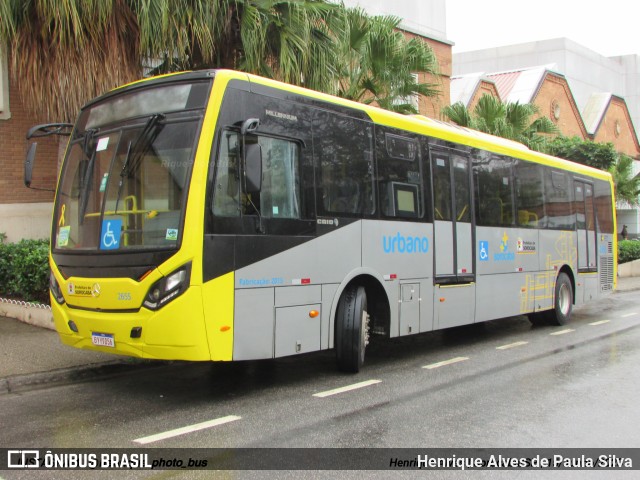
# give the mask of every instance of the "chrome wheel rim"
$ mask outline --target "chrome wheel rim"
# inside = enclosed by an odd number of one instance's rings
[[[564,316],[568,315],[571,307],[570,290],[567,284],[563,282],[560,286],[558,293],[558,306],[560,311]]]

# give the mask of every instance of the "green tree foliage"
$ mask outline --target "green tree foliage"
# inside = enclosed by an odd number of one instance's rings
[[[376,103],[383,108],[402,113],[419,113],[409,100],[414,95],[435,96],[439,93],[434,84],[417,82],[414,76],[417,72],[430,74],[435,77],[438,73],[437,60],[433,51],[427,44],[415,38],[409,40],[397,29],[400,22],[399,17],[387,16],[369,17],[362,9],[346,9],[344,18],[345,26],[343,32],[335,37],[339,61],[337,65],[338,79],[338,88],[335,94],[342,97],[365,103]]]
[[[490,95],[483,95],[472,112],[461,102],[443,108],[442,114],[450,120],[459,125],[477,130],[493,135],[520,142],[533,150],[544,151],[549,140],[549,135],[554,135],[558,133],[558,129],[548,117],[539,116],[539,109],[535,104],[505,103]]]
[[[603,170],[607,170],[617,161],[618,155],[612,143],[599,143],[588,140],[583,140],[576,136],[570,137],[562,136],[558,136],[551,141],[548,146],[548,152],[552,155]]]
[[[437,73],[437,61],[430,48],[419,40],[407,40],[396,30],[399,20],[391,17],[367,17],[363,13],[326,0],[139,0],[0,0],[0,42],[8,44],[11,57],[12,71],[26,106],[44,120],[71,121],[84,102],[114,87],[141,77],[144,65],[151,65],[156,73],[188,69],[213,68],[230,68],[249,72],[361,101],[372,102],[399,110],[412,111],[399,100],[416,93],[431,95],[436,93],[432,86],[416,82],[410,72]]]
[[[558,136],[548,146],[548,153],[572,161],[607,171],[612,175],[615,187],[616,200],[634,206],[640,205],[638,198],[640,194],[640,175],[633,175],[633,159],[626,155],[618,153],[612,143],[599,143],[588,140],[583,140],[577,137],[568,137]]]
[[[640,194],[640,174],[633,175],[633,164],[634,160],[630,157],[626,155],[620,154],[617,160],[608,170],[612,175],[615,187],[615,194],[617,202],[625,202],[632,206],[640,206],[639,196]]]

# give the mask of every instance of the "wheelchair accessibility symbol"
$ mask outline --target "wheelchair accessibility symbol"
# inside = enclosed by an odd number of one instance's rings
[[[102,224],[101,235],[101,241],[100,248],[106,250],[115,249],[119,249],[120,236],[122,224],[122,219],[112,219],[110,220],[103,220]]]
[[[479,241],[479,260],[482,261],[488,261],[489,259],[489,245],[488,241]]]

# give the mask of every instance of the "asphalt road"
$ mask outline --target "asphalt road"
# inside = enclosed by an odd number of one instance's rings
[[[640,447],[640,305],[634,292],[616,294],[576,310],[571,323],[564,327],[534,327],[523,316],[374,344],[368,350],[364,369],[356,376],[335,371],[333,351],[272,361],[229,364],[195,364],[179,362],[84,383],[0,396],[0,448],[158,447],[162,448],[269,447],[405,447],[409,448],[462,447],[488,448],[521,447],[570,448]],[[362,478],[360,472],[198,472],[168,471],[160,472],[131,472],[130,478]],[[430,472],[428,478],[541,478],[538,472],[440,472]],[[553,472],[553,478],[635,478],[635,472],[573,472]],[[113,478],[115,472],[56,472],[41,472],[43,478]],[[423,478],[426,472],[366,472],[367,478]],[[36,478],[34,472],[0,471],[1,479]]]

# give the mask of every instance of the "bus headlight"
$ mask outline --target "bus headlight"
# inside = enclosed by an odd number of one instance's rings
[[[166,304],[184,293],[189,285],[191,267],[191,263],[188,263],[166,276],[155,282],[150,288],[143,303],[145,307],[151,310],[157,310]]]
[[[52,294],[55,299],[59,304],[64,304],[65,300],[61,290],[58,282],[53,273],[54,272],[50,272],[50,281],[49,286]]]

